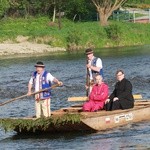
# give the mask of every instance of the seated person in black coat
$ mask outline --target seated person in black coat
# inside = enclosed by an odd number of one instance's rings
[[[115,86],[115,88],[113,92],[110,96],[105,102],[105,107],[106,111],[108,111],[120,109],[126,109],[133,108],[134,106],[134,99],[132,93],[132,85],[130,81],[126,79],[123,71],[122,70],[118,70],[116,73],[116,77],[118,81]]]

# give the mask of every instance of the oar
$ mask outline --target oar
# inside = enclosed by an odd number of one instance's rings
[[[30,95],[27,94],[20,96],[9,100],[0,104],[0,106],[2,106],[9,103],[22,98],[29,96]],[[52,85],[51,87],[40,90],[36,92],[31,93],[30,96],[33,95],[40,93],[44,91],[46,91],[50,89],[52,89],[59,86],[58,84],[54,84],[56,85]]]

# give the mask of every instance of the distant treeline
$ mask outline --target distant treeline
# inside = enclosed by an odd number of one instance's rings
[[[72,20],[96,20],[97,18],[96,14],[96,9],[92,2],[92,0],[0,0],[0,18],[12,17],[15,18],[19,17],[38,16],[49,16],[50,18],[53,16],[54,12],[55,9],[56,13],[56,17],[58,13],[59,12],[64,12],[65,17]],[[149,6],[150,2],[150,0],[128,0],[126,4],[125,5],[127,4],[132,7],[132,3],[134,7],[135,4],[146,4]],[[144,5],[145,8],[146,5]]]
[[[79,20],[81,19],[85,20],[89,19],[88,20],[93,18],[93,15],[96,19],[96,11],[95,7],[91,1],[92,0],[1,0],[0,3],[0,17],[2,18],[7,17],[11,17],[15,18],[19,17],[38,16],[47,16],[52,17],[55,9],[56,13],[56,16],[58,16],[58,12],[64,12],[65,17],[69,19]],[[91,18],[88,17],[91,16]]]

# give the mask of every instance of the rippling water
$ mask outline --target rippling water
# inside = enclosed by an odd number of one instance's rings
[[[63,81],[65,86],[55,89],[52,91],[53,96],[51,104],[52,110],[53,110],[72,105],[72,102],[67,102],[67,98],[70,96],[81,96],[85,95],[85,91],[84,87],[85,81],[85,57],[83,53],[63,53],[61,54],[56,54],[45,56],[32,56],[25,58],[0,58],[0,96],[1,94],[0,102],[8,100],[12,98],[26,94],[27,90],[27,84],[31,74],[34,69],[34,64],[39,60],[44,62],[46,66],[46,70],[50,71],[52,74]],[[66,134],[31,136],[20,136],[13,132],[6,133],[0,128],[0,149],[79,149],[92,149],[96,150],[103,149],[150,149],[150,122],[142,122],[144,123],[135,124],[107,131],[108,132],[88,133]],[[95,55],[101,57],[103,62],[105,77],[105,82],[107,82],[110,88],[110,93],[114,87],[115,79],[114,75],[116,70],[121,68],[125,71],[126,77],[132,82],[133,86],[133,93],[137,93],[142,94],[143,98],[150,99],[149,84],[150,86],[150,47],[148,44],[147,46],[131,47],[126,48],[106,49],[101,49],[97,50]],[[34,102],[33,98],[25,98],[1,107],[0,112],[1,119],[3,117],[18,117],[33,116],[35,112],[34,111]]]

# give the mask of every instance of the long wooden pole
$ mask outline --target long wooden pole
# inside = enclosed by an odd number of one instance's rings
[[[29,96],[30,95],[26,94],[21,96],[20,96],[9,100],[0,104],[0,106],[2,106],[6,104],[10,103],[16,100]],[[44,91],[46,91],[50,89],[52,89],[59,86],[58,84],[54,84],[56,85],[52,85],[51,87],[40,90],[36,92],[31,93],[31,95],[30,96],[40,93]]]
[[[87,68],[86,71],[86,86],[88,86],[88,89],[86,89],[86,95],[88,98],[90,85],[89,73],[89,69],[86,67]],[[86,61],[86,66],[88,63],[88,58]]]

